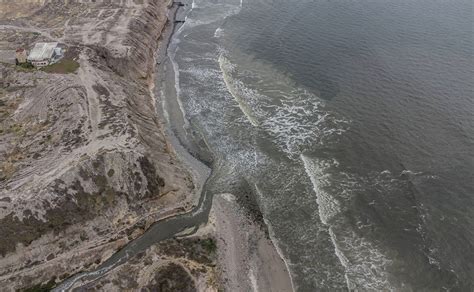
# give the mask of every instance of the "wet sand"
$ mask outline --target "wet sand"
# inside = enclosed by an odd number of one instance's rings
[[[272,291],[279,292],[294,291],[291,278],[283,260],[279,255],[273,243],[264,230],[265,227],[251,219],[247,212],[238,204],[235,197],[230,194],[223,194],[214,196],[213,203],[210,215],[210,222],[214,222],[216,235],[218,255],[218,264],[220,272],[221,282],[225,291]]]

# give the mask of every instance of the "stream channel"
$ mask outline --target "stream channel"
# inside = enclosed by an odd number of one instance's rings
[[[174,148],[180,161],[192,175],[195,186],[195,197],[200,195],[198,204],[191,212],[166,218],[156,222],[141,236],[130,242],[92,271],[82,272],[71,277],[58,285],[53,291],[69,291],[80,287],[74,286],[79,280],[83,281],[85,285],[100,278],[113,269],[125,263],[129,259],[135,255],[146,250],[151,246],[159,242],[184,233],[189,235],[195,232],[200,225],[207,223],[213,197],[207,186],[212,182],[212,176],[211,169],[191,155],[190,153],[210,162],[210,154],[200,146],[195,145],[187,133],[189,125],[179,109],[179,102],[176,91],[174,70],[171,58],[176,50],[178,44],[173,42],[173,35],[179,32],[179,28],[182,24],[178,19],[184,19],[188,8],[179,2],[175,2],[169,11],[169,22],[162,35],[156,57],[157,65],[155,71],[155,86],[154,90],[157,110],[164,124],[167,138]]]

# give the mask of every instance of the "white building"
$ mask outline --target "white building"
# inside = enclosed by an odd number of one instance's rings
[[[62,57],[62,49],[59,47],[57,42],[52,42],[48,43],[36,43],[34,47],[31,51],[28,57],[28,61],[36,67],[43,67],[48,65],[54,63]]]

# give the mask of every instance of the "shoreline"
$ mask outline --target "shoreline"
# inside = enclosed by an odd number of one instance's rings
[[[233,194],[215,194],[209,220],[215,225],[215,230],[218,250],[218,259],[221,281],[225,291],[267,291],[288,292],[295,291],[290,273],[286,262],[281,256],[271,237],[267,235],[268,225],[263,226],[258,222],[248,217],[248,210],[241,206]]]
[[[239,233],[243,232],[241,224],[246,224],[247,227],[253,230],[258,239],[248,244],[247,249],[239,250],[240,256],[240,269],[248,268],[248,260],[253,257],[260,264],[252,263],[259,273],[255,279],[255,271],[249,274],[247,278],[242,280],[248,282],[248,287],[253,287],[255,291],[296,291],[290,271],[288,262],[283,256],[282,252],[276,244],[275,239],[272,235],[271,227],[257,206],[259,214],[263,217],[257,221],[246,221],[242,212],[249,214],[255,212],[251,206],[247,206],[245,202],[239,203],[234,195],[230,194],[214,194],[210,203],[211,204],[206,226],[194,226],[190,232],[182,235],[184,237],[195,236],[210,225],[214,226],[215,236],[217,240],[218,252],[223,251],[228,251],[226,242],[231,241]],[[183,139],[188,146],[180,154],[189,155],[189,144],[194,144],[188,138],[186,134],[186,127],[187,121],[181,104],[179,104],[179,112],[183,114],[182,119],[182,123],[177,125],[169,125],[165,128],[170,132],[171,139],[177,139],[178,148],[183,148]],[[170,101],[163,96],[163,88],[168,86],[176,90],[171,94],[178,100],[177,93],[178,89],[175,83],[178,81],[176,72],[177,66],[173,64],[169,67],[172,77],[169,81],[174,81],[174,84],[162,83],[165,87],[160,87],[160,91],[162,99],[161,105],[164,106]],[[229,265],[229,260],[222,256],[225,252],[222,252],[218,259],[217,265],[220,267],[221,277],[224,278],[230,274],[224,272],[225,267]],[[220,217],[228,218],[229,228],[234,232],[223,231],[215,228]],[[224,201],[229,202],[230,196],[233,202],[232,209],[225,213],[220,210]],[[181,25],[178,30],[175,26],[170,37],[167,48],[169,48],[173,41],[174,33],[182,29]],[[251,247],[256,244],[261,245],[261,254],[255,254]],[[166,71],[166,65],[171,65],[160,61],[157,67],[157,71],[160,70]],[[169,113],[162,107],[162,113],[164,118],[169,117]],[[169,55],[170,51],[166,51],[168,61],[174,62]],[[264,273],[269,270],[278,271],[276,274],[272,273]],[[232,291],[236,291],[235,287],[226,287]],[[221,284],[224,285],[224,279],[221,279]],[[193,152],[198,151],[203,149],[194,149]],[[205,146],[207,143],[202,136]],[[177,130],[179,137],[175,136]],[[161,75],[166,77],[167,73]],[[171,120],[167,119],[170,124]],[[219,240],[225,238],[227,240]],[[196,153],[199,158],[199,153]]]
[[[158,49],[155,56],[153,73],[149,82],[149,88],[157,116],[161,123],[164,134],[171,150],[191,175],[195,186],[195,192],[194,199],[198,201],[191,210],[185,213],[173,213],[156,221],[140,236],[125,245],[93,271],[79,273],[56,287],[53,291],[67,291],[73,288],[84,287],[99,280],[123,265],[140,253],[148,250],[153,246],[165,240],[177,237],[184,232],[183,237],[193,237],[212,221],[217,222],[221,216],[229,220],[228,231],[215,231],[215,238],[228,238],[223,242],[218,239],[218,251],[223,250],[216,265],[221,268],[221,278],[227,278],[231,272],[224,267],[235,264],[237,270],[244,270],[250,267],[251,273],[245,278],[238,278],[257,291],[262,288],[266,291],[295,291],[288,265],[271,236],[264,235],[271,233],[271,228],[263,217],[261,222],[255,222],[245,221],[242,212],[252,212],[246,204],[235,201],[231,208],[225,213],[216,211],[215,202],[222,205],[222,195],[214,195],[206,192],[205,185],[212,178],[213,170],[206,165],[206,161],[210,164],[213,159],[210,150],[197,146],[193,137],[189,137],[187,133],[189,125],[178,99],[176,83],[178,79],[176,69],[169,51],[172,47],[173,37],[178,30],[175,20],[180,11],[181,2],[170,2],[171,6],[168,11],[168,21],[159,39]],[[245,248],[229,250],[226,246],[226,242],[235,238],[242,240],[246,230],[240,229],[244,225],[255,234],[257,239],[249,242]],[[175,111],[171,114],[166,110],[170,103],[170,96],[177,100],[172,100],[183,115],[175,115]],[[237,253],[238,263],[233,262],[223,255],[227,252]],[[254,245],[260,246],[260,250],[255,254]],[[232,290],[238,286],[228,287]],[[223,286],[225,281],[220,281]],[[205,139],[201,137],[206,145]],[[187,233],[189,229],[193,230]]]
[[[283,262],[285,266],[288,273],[288,274],[292,289],[292,291],[296,291],[295,286],[292,275],[291,276],[289,260],[285,258],[281,249],[278,245],[272,226],[271,226],[269,221],[262,214],[262,219],[267,229],[270,240],[271,241],[274,248]],[[257,196],[257,200],[261,200],[261,196],[262,196],[261,192],[257,185],[258,184],[254,184]]]

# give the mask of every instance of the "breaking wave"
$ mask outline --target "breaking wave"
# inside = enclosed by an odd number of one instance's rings
[[[383,290],[390,289],[389,274],[386,268],[393,262],[385,256],[377,246],[355,233],[350,226],[348,226],[341,214],[344,209],[342,201],[350,199],[347,193],[335,194],[329,194],[325,189],[331,185],[331,179],[330,168],[339,164],[334,160],[320,160],[301,155],[301,159],[303,163],[305,170],[312,183],[318,205],[320,218],[323,223],[328,226],[330,237],[335,249],[335,252],[345,270],[345,275],[347,286],[349,290]],[[351,183],[347,181],[340,183],[345,184]],[[338,198],[333,197],[337,194]]]
[[[257,119],[247,103],[246,104],[245,98],[240,94],[243,92],[242,87],[242,83],[237,81],[232,78],[229,72],[234,69],[231,63],[221,54],[218,60],[223,76],[223,78],[230,94],[234,97],[240,108],[249,121],[253,126],[257,127],[259,123]]]
[[[217,38],[222,37],[224,34],[224,30],[220,27],[219,27],[215,30],[214,37]]]
[[[252,68],[240,68],[241,61],[237,67],[226,57],[224,52],[219,55],[219,64],[229,92],[237,102],[243,113],[253,126],[265,131],[288,157],[296,160],[304,150],[315,145],[323,145],[324,143],[347,130],[349,122],[327,110],[323,101],[318,97],[305,89],[297,87],[285,76],[257,61],[252,60]],[[258,89],[251,88],[248,83],[240,80],[250,77],[258,82]],[[257,66],[259,70],[251,70]]]
[[[185,19],[186,20],[179,30],[180,32],[186,29],[192,28],[198,26],[211,24],[215,22],[221,21],[227,18],[240,12],[241,8],[240,3],[230,4],[232,3],[208,3],[204,1],[200,3],[196,3],[194,0],[192,3],[191,9]],[[206,11],[206,18],[197,18],[193,17],[194,10],[199,10],[201,9]]]
[[[324,185],[330,182],[324,178],[328,175],[322,174],[322,168],[305,156],[301,155],[301,159],[303,163],[305,170],[309,177],[313,185],[314,192],[316,193],[316,199],[318,204],[319,210],[319,215],[321,220],[324,224],[328,225],[330,220],[334,217],[341,212],[341,207],[339,201],[322,189]]]

